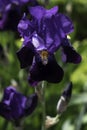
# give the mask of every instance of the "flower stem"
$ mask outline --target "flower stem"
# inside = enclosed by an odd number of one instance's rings
[[[14,130],[23,130],[23,120],[19,121],[21,120],[17,121],[17,120],[13,122],[14,126]]]
[[[20,125],[19,127],[15,127],[14,130],[23,130],[23,129]]]
[[[42,130],[46,130],[45,123],[46,118],[46,114],[45,101],[45,82],[43,80],[42,85],[42,90],[41,88],[42,92],[42,103],[41,101],[42,105],[42,116],[43,120],[42,125]]]

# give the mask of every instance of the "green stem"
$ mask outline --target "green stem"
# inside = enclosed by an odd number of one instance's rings
[[[23,129],[20,125],[19,127],[15,127],[14,130],[23,130]]]
[[[14,130],[23,130],[23,120],[19,121],[20,120],[17,121],[16,119],[13,123],[14,126]]]
[[[43,121],[42,126],[42,130],[46,130],[45,123],[46,118],[46,114],[45,101],[45,82],[43,80],[42,85],[42,90],[41,88],[42,94],[42,103],[41,101],[42,105],[42,113]]]

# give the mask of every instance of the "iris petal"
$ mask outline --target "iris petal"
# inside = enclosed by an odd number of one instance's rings
[[[76,64],[80,63],[82,59],[81,57],[75,50],[71,45],[72,44],[70,44],[68,39],[64,39],[62,45],[63,50],[62,53],[62,60],[65,62],[70,62]]]
[[[35,109],[37,105],[38,98],[36,93],[31,95],[28,97],[27,97],[16,91],[17,90],[13,87],[14,88],[10,87],[7,87],[4,92],[3,98],[1,102],[0,103],[0,115],[8,120],[14,120],[15,122],[26,116],[27,116],[32,113]],[[6,102],[8,101],[9,103]]]
[[[35,81],[40,81],[45,80],[52,83],[57,83],[61,81],[63,77],[64,72],[63,72],[62,68],[58,65],[53,55],[50,55],[49,57],[48,64],[44,65],[40,62],[42,61],[38,59],[38,56],[37,56],[35,61],[32,66],[30,70],[30,78]]]
[[[30,114],[34,111],[36,107],[38,102],[38,98],[37,94],[33,94],[29,96],[26,101],[25,108],[25,115],[29,115]]]
[[[31,43],[27,43],[27,45],[25,45],[17,52],[17,56],[20,62],[21,68],[23,68],[27,67],[32,64],[34,54],[34,50],[32,49],[34,49],[32,44]]]

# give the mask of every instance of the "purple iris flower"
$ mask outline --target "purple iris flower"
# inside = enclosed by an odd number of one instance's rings
[[[17,29],[17,25],[19,21],[20,20],[22,15],[20,9],[20,7],[14,7],[16,8],[13,7],[9,10],[7,10],[2,13],[0,20],[0,30],[11,30],[16,31]],[[15,16],[15,17],[14,18],[14,16]],[[14,23],[14,21],[15,21],[15,22]]]
[[[18,120],[17,121],[24,117],[25,117],[31,114],[35,109],[36,108],[38,99],[37,94],[33,94],[28,97],[25,96],[18,92],[17,92],[15,88],[11,86],[7,87],[4,91],[4,93],[2,101],[0,103],[0,116],[1,116],[7,119],[8,120],[14,121]]]
[[[43,7],[41,6],[37,6],[35,7],[31,7],[30,6],[29,11],[32,17],[32,20],[30,20],[26,17],[25,13],[22,19],[19,23],[18,26],[18,30],[23,38],[24,40],[23,44],[21,48],[17,53],[17,55],[21,65],[21,68],[24,68],[30,66],[30,75],[28,79],[30,84],[33,85],[37,84],[40,81],[45,80],[52,83],[57,83],[61,81],[63,77],[64,72],[63,72],[62,68],[58,65],[54,55],[54,51],[55,52],[61,47],[65,48],[63,44],[63,39],[65,39],[68,34],[72,32],[74,28],[71,20],[66,16],[60,13],[58,13],[58,7],[56,6],[51,9],[47,10]],[[68,55],[68,53],[66,53],[64,54]],[[65,52],[65,50],[63,51]]]
[[[17,30],[17,25],[19,21],[20,20],[22,15],[20,10],[22,10],[20,8],[22,7],[19,6],[14,5],[13,7],[13,4],[11,0],[0,0],[0,30],[5,30],[9,29],[13,30]]]
[[[23,14],[22,13],[22,7],[29,2],[34,4],[31,5],[35,5],[35,4],[34,0],[0,0],[0,30],[5,30],[9,29],[13,30],[17,30],[17,26],[19,21],[21,18]]]

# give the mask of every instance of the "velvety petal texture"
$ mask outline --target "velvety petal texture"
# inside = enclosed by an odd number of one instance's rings
[[[44,65],[43,65],[39,56],[37,56],[39,55],[35,56],[35,61],[34,61],[32,66],[30,70],[29,82],[31,85],[35,83],[33,82],[38,82],[44,80],[45,80],[52,83],[57,83],[61,81],[63,77],[64,72],[63,71],[62,69],[57,63],[54,56],[53,55],[49,55],[48,62],[48,64]]]
[[[28,44],[24,45],[23,46],[17,53],[17,56],[20,62],[21,68],[23,68],[27,67],[32,64],[34,53],[34,46],[31,44],[32,43],[27,41],[26,43]],[[25,42],[25,41],[24,40],[24,42]]]
[[[28,19],[26,15],[24,14],[23,18],[20,21],[18,25],[18,30],[20,34],[24,39],[24,41],[22,47],[17,53],[17,55],[21,65],[21,68],[24,68],[29,66],[29,74],[30,74],[28,78],[29,83],[33,86],[35,86],[39,83],[38,82],[45,80],[52,83],[59,83],[63,78],[64,73],[62,69],[57,63],[56,58],[55,60],[54,54],[61,46],[63,50],[63,59],[65,62],[80,63],[81,59],[81,56],[73,49],[69,43],[67,44],[66,40],[65,40],[68,34],[72,32],[74,29],[73,23],[72,22],[69,17],[65,15],[58,12],[58,7],[56,6],[48,10],[41,6],[36,6],[34,7],[29,7],[29,11],[31,15],[31,19]]]
[[[4,92],[2,101],[0,103],[0,115],[8,120],[15,120],[13,121],[19,120],[19,119],[29,115],[33,112],[37,105],[37,103],[38,99],[37,94],[33,94],[28,97],[25,96],[18,92],[17,92],[15,88],[11,86],[10,86],[6,88]]]
[[[81,57],[75,50],[71,45],[68,39],[66,37],[64,40],[63,38],[62,45],[62,60],[65,62],[70,62],[76,64],[80,63],[82,59]]]

